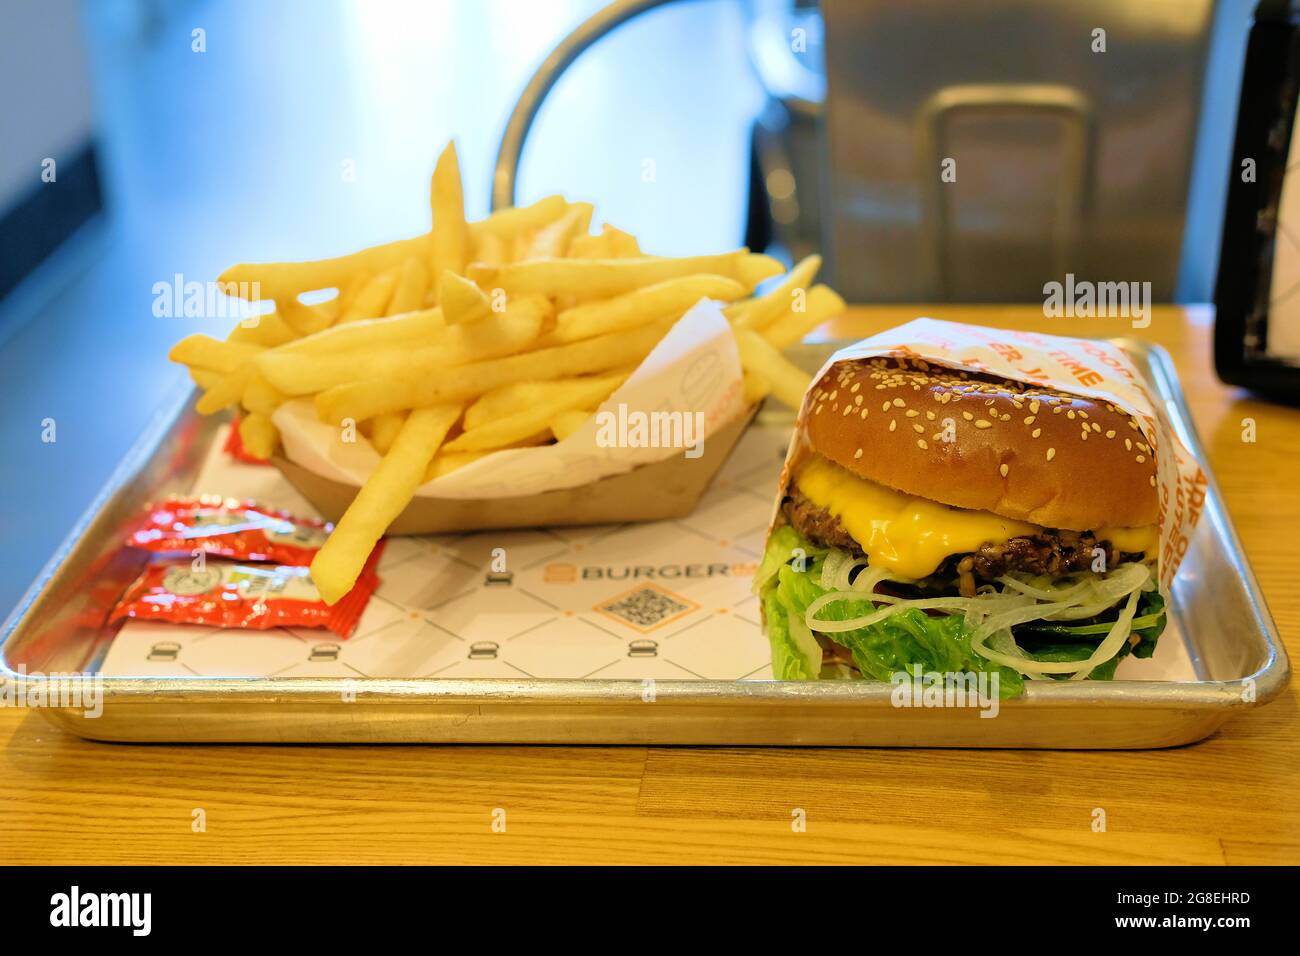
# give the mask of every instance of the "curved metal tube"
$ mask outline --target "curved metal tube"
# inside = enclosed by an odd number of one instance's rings
[[[500,144],[494,169],[491,196],[491,210],[513,206],[516,178],[524,144],[533,121],[542,103],[564,71],[587,49],[614,29],[644,12],[676,0],[615,0],[581,24],[558,44],[538,69],[524,90],[509,119]]]

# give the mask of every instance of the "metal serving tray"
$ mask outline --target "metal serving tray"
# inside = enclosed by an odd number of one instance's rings
[[[42,706],[40,712],[57,725],[86,738],[116,741],[263,742],[375,742],[911,746],[1121,749],[1175,746],[1203,739],[1240,710],[1270,701],[1290,680],[1287,657],[1211,474],[1204,514],[1173,589],[1171,626],[1162,641],[1181,641],[1194,681],[1030,682],[1023,697],[1003,702],[995,719],[982,719],[975,708],[897,708],[891,704],[892,685],[867,682],[782,682],[766,680],[634,680],[598,679],[215,677],[79,677],[102,682],[102,713],[92,718],[81,706]],[[83,672],[96,668],[114,634],[101,626],[107,611],[142,567],[142,556],[120,548],[124,530],[148,500],[190,489],[220,423],[194,415],[188,391],[151,425],[0,630],[0,680],[19,690],[32,675]],[[1170,360],[1159,347],[1120,340],[1165,401],[1186,445],[1205,461]],[[817,367],[835,343],[804,347],[806,364]]]

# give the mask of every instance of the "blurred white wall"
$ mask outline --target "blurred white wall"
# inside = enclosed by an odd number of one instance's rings
[[[78,0],[6,0],[0,13],[0,145],[0,215],[41,183],[41,161],[48,157],[60,161],[82,148],[93,133],[93,105],[87,57],[82,35]]]

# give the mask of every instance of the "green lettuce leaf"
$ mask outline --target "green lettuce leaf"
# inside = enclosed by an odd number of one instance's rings
[[[970,636],[961,615],[931,616],[918,609],[909,609],[868,627],[825,635],[849,650],[857,667],[865,677],[888,682],[896,673],[912,671],[918,664],[923,672],[953,673],[996,672],[999,676],[999,696],[1007,699],[1023,692],[1023,677],[1013,669],[996,665],[970,651]],[[826,592],[820,585],[820,559],[810,563],[801,571],[788,563],[800,547],[805,554],[822,553],[787,526],[781,540],[770,544],[763,563],[777,573],[768,575],[762,602],[773,651],[773,672],[778,679],[810,679],[813,669],[808,655],[798,652],[790,627],[791,620],[802,622],[808,605]],[[835,602],[818,613],[820,620],[844,620],[869,614],[875,607],[868,599]]]
[[[1029,656],[1038,661],[1063,661],[1086,660],[1113,625],[1117,611],[1110,611],[1089,623],[1076,625],[1067,625],[1044,621],[1030,622],[1013,628],[1016,640]],[[1090,679],[1112,680],[1119,662],[1130,653],[1139,658],[1150,658],[1167,623],[1165,601],[1157,590],[1141,593],[1130,637],[1137,637],[1137,643],[1126,641],[1116,656],[1093,670]],[[1053,675],[1064,679],[1067,675]]]

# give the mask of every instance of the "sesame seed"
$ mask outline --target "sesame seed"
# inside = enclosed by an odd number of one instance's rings
[[[1007,477],[1009,472],[1009,466],[1005,463],[1000,466],[999,470],[1002,477]]]
[[[1101,428],[1099,424],[1094,421],[1091,425],[1093,432],[1097,433],[1101,433]]]
[[[1152,487],[1156,487],[1156,478],[1154,474],[1149,477],[1149,482]]]
[[[896,430],[897,422],[891,419],[889,426],[889,431],[892,432]]]
[[[887,401],[883,402],[882,411],[888,411],[891,407],[891,403]]]
[[[1000,416],[1000,420],[1005,422],[1010,420],[1011,416],[1008,414],[1004,414]]]
[[[842,416],[847,417],[851,413],[855,411],[855,407],[851,405],[846,404],[842,412]]]
[[[859,460],[863,454],[863,448],[859,448],[855,451],[854,458]]]
[[[1078,412],[1079,417],[1084,419],[1088,419],[1088,414],[1082,410]]]
[[[1067,412],[1067,418],[1073,421],[1076,417],[1076,414],[1072,409]]]
[[[919,424],[913,424],[913,429],[919,434],[924,434],[924,427]]]
[[[1025,418],[1023,422],[1026,426],[1027,425],[1033,424],[1036,419],[1036,415],[1030,415]]]
[[[1041,433],[1041,428],[1035,428],[1031,433],[1031,437],[1036,439],[1036,438],[1040,437]]]
[[[1125,441],[1126,450],[1132,450],[1133,445],[1131,439],[1126,438]]]
[[[980,420],[975,422],[975,426],[978,428],[985,429],[992,427],[992,423],[986,420]]]
[[[924,439],[917,439],[917,446],[923,450],[927,450],[928,446]]]
[[[851,392],[856,393],[858,392],[861,386],[861,382],[857,382],[851,387]]]
[[[905,401],[900,398],[893,398],[892,404],[896,407],[905,407]]]
[[[1049,448],[1046,454],[1046,460],[1051,461],[1055,456],[1055,448]]]
[[[905,412],[905,416],[909,418],[918,417],[920,413],[916,410],[910,409]]]
[[[838,390],[834,390],[829,397],[833,402],[837,398]]]
[[[865,419],[868,415],[868,409],[865,407],[861,409],[861,418]]]
[[[1116,434],[1115,429],[1105,431],[1105,437],[1108,439],[1113,439]]]
[[[1030,412],[1035,415],[1038,413],[1040,406],[1039,402],[1035,400],[1030,402]]]
[[[967,421],[972,421],[974,417],[970,412],[963,411],[962,414],[963,418]]]
[[[861,406],[864,400],[863,396],[859,394],[855,396],[854,401],[855,405]]]
[[[1145,456],[1140,454],[1136,456],[1136,462],[1141,463],[1145,461]]]
[[[934,421],[936,418],[935,414],[931,411],[927,411],[926,414],[927,420]]]

